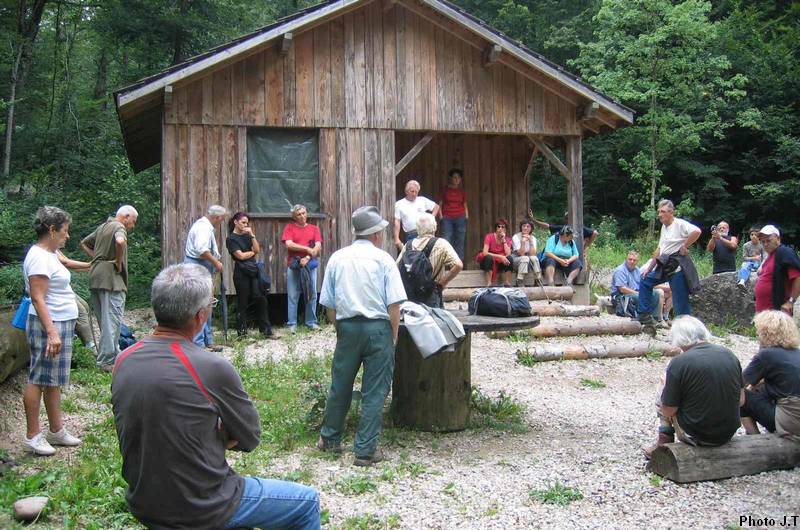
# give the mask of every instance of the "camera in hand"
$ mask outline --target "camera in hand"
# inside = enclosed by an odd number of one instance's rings
[[[712,225],[711,228],[711,232],[714,233],[718,231],[718,226],[716,225]]]

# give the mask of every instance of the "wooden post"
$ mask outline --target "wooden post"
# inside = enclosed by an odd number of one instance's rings
[[[569,171],[568,202],[568,212],[569,222],[575,231],[574,238],[581,251],[581,258],[584,264],[586,263],[585,256],[585,250],[583,242],[583,197],[582,174],[582,138],[578,136],[565,137],[566,147],[565,154]]]
[[[471,384],[471,360],[470,355],[471,333],[467,332],[466,336],[453,352],[442,352],[425,359],[421,356],[406,328],[401,326],[396,349],[395,366],[392,393],[391,414],[395,425],[426,431],[441,432],[464,430],[468,425],[470,408]]]

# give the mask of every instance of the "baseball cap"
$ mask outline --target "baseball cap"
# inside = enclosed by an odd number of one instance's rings
[[[773,235],[780,237],[780,233],[779,231],[774,225],[768,224],[763,227],[759,230],[759,234],[770,236]]]

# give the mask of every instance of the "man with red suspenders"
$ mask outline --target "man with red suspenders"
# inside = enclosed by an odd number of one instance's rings
[[[225,450],[253,451],[261,441],[259,415],[244,389],[239,375],[227,360],[194,344],[192,339],[203,327],[214,304],[211,276],[203,267],[193,264],[179,264],[163,269],[153,281],[151,298],[157,325],[153,334],[122,352],[118,357],[113,371],[112,402],[116,429],[123,459],[122,474],[128,485],[126,496],[132,514],[150,529],[227,529],[240,527],[310,529],[320,529],[319,496],[315,489],[289,482],[239,476],[226,463]]]

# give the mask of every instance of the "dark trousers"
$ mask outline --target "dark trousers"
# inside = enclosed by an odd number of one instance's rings
[[[268,314],[268,303],[266,297],[260,292],[257,278],[248,275],[237,268],[234,271],[233,280],[237,295],[237,310],[238,330],[240,334],[244,334],[248,327],[248,313],[252,313],[254,321],[256,320],[259,330],[263,333],[267,332],[271,330],[271,325]]]
[[[756,391],[745,389],[745,404],[740,409],[740,417],[749,417],[766,428],[770,432],[775,432],[776,428],[775,423],[775,414],[776,404],[766,393],[762,387]]]

